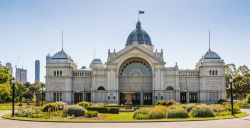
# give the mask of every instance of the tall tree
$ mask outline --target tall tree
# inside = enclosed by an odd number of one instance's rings
[[[11,92],[10,94],[11,90],[11,84],[12,76],[9,72],[9,68],[6,67],[2,65],[0,65],[0,102],[6,102],[10,100]]]

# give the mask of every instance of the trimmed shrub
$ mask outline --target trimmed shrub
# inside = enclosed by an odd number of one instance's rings
[[[189,117],[188,113],[185,109],[181,108],[177,108],[175,109],[168,109],[167,114],[167,118],[188,118]]]
[[[250,103],[250,95],[249,93],[246,97],[246,102],[249,103]]]
[[[149,118],[152,119],[159,119],[166,118],[167,111],[165,107],[161,106],[157,106],[155,107],[151,109],[150,108],[149,114]]]
[[[115,114],[119,114],[119,108],[117,107],[110,107],[96,106],[90,106],[86,108],[88,109],[86,110],[95,111],[96,111],[100,113],[108,113]]]
[[[215,112],[214,114],[213,110],[210,109],[207,105],[203,104],[201,105],[197,105],[194,107],[192,109],[190,113],[191,116],[194,117],[215,117]]]
[[[141,120],[144,119],[159,119],[166,118],[166,115],[167,111],[165,107],[161,106],[155,106],[157,107],[149,108],[142,108],[135,111],[133,117],[135,119]]]
[[[62,102],[59,102],[55,103],[49,103],[45,105],[42,109],[43,112],[48,112],[49,108],[51,111],[59,111],[63,110],[66,104]]]
[[[40,111],[40,109],[36,109],[31,107],[26,107],[28,108],[20,108],[16,111],[15,115],[19,117],[32,117],[32,114],[38,114]]]
[[[217,104],[212,104],[208,106],[210,107],[209,108],[215,112],[218,113],[216,112],[220,112],[227,111],[225,107],[223,105]]]
[[[85,115],[86,111],[83,107],[76,105],[71,105],[69,106],[64,110],[65,114],[69,115],[70,116],[78,117],[83,116]]]
[[[234,111],[233,109],[234,114],[242,113],[241,112],[239,105],[236,103],[234,103],[234,109],[233,107]],[[225,106],[228,111],[232,111],[231,106],[231,104],[230,103],[226,103]]]
[[[185,106],[185,110],[188,112],[189,112],[193,109],[192,108],[196,106],[196,104],[188,104]]]
[[[173,100],[160,100],[156,102],[156,106],[157,105],[170,106],[175,104],[176,102]]]
[[[98,116],[98,112],[96,111],[87,111],[85,115],[85,117],[89,118],[93,117],[97,117]]]
[[[82,107],[86,108],[91,105],[91,103],[84,101],[78,103],[76,104]]]

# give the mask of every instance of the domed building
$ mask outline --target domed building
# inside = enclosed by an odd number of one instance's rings
[[[146,31],[142,29],[140,20],[136,24],[136,28],[129,34],[124,48],[117,52],[108,50],[108,58],[104,64],[101,60],[96,58],[91,62],[88,68],[84,66],[78,69],[72,58],[63,50],[56,53],[52,56],[48,55],[46,58],[46,98],[47,102],[53,102],[62,101],[70,104],[77,103],[81,101],[87,101],[95,103],[124,104],[125,102],[125,97],[124,92],[130,90],[134,93],[132,99],[133,105],[149,105],[153,104],[159,100],[170,99],[183,103],[214,103],[221,99],[225,99],[226,90],[225,85],[225,64],[223,59],[216,53],[209,49],[201,58],[194,69],[180,69],[177,64],[172,66],[167,66],[163,55],[163,51],[155,51],[149,35]]]

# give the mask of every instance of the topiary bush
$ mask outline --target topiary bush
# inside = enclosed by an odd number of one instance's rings
[[[86,112],[86,108],[85,110],[83,107],[76,105],[71,105],[67,107],[64,111],[66,115],[77,117],[84,116]]]
[[[188,118],[189,117],[188,113],[185,109],[181,108],[177,108],[175,109],[168,109],[167,114],[167,118]]]
[[[76,104],[82,107],[86,108],[92,104],[89,102],[83,101]]]
[[[149,114],[149,118],[152,119],[161,119],[166,118],[167,111],[165,107],[161,106],[155,106],[157,107],[152,107],[154,108],[150,109]]]
[[[173,100],[160,100],[156,102],[156,106],[157,105],[170,106],[175,104],[177,103]]]
[[[208,105],[203,104],[201,105],[197,105],[194,107],[192,109],[190,113],[191,116],[194,117],[215,117],[215,115],[214,111],[207,106]]]
[[[42,109],[43,112],[48,112],[49,108],[50,110],[51,111],[62,111],[64,108],[66,104],[62,102],[58,102],[56,103],[49,103],[45,105]]]
[[[85,115],[85,117],[89,118],[93,117],[97,117],[98,116],[98,112],[96,111],[87,111]]]
[[[119,108],[117,107],[111,107],[97,106],[90,106],[86,108],[88,109],[86,110],[95,111],[96,111],[100,113],[108,113],[115,114],[119,114]]]
[[[166,107],[160,106],[155,106],[157,107],[149,108],[142,108],[135,111],[133,117],[135,119],[141,120],[144,119],[161,119],[166,118],[166,116],[167,112]]]

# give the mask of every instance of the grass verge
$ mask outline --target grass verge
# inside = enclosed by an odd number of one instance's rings
[[[3,116],[3,118],[16,120],[29,121],[48,122],[60,122],[85,123],[110,123],[108,122],[117,123],[123,123],[146,122],[169,122],[188,121],[201,121],[212,120],[229,119],[243,117],[249,115],[245,112],[242,112],[234,116],[230,115],[224,116],[219,116],[211,118],[178,118],[172,119],[166,118],[166,119],[148,120],[134,120],[133,117],[133,112],[120,112],[120,114],[99,114],[99,117],[103,117],[99,120],[97,119],[91,120],[91,118],[75,118],[71,119],[63,118],[47,118],[49,119],[41,118],[36,118],[18,117],[11,117],[11,114],[7,114]]]

